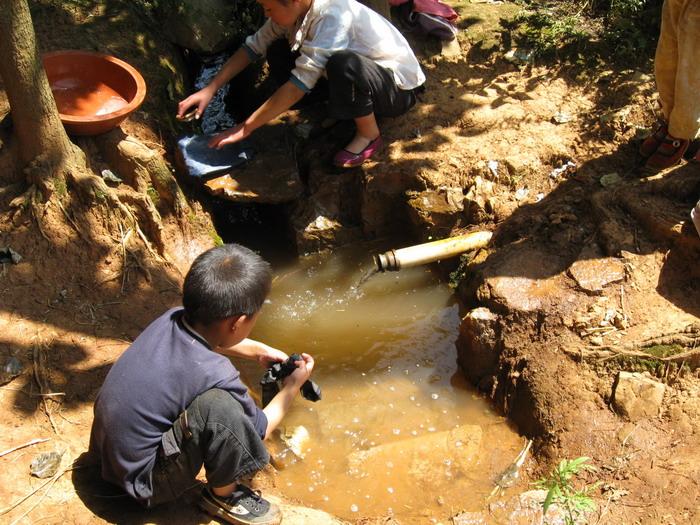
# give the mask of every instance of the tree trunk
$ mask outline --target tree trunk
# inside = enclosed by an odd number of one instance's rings
[[[74,159],[75,150],[64,129],[39,54],[27,0],[12,0],[3,2],[2,15],[0,19],[0,76],[3,80],[11,108],[14,131],[17,139],[20,165],[23,169],[33,162],[37,169],[26,170],[27,177],[44,189],[49,185],[47,179],[56,175],[56,171]]]

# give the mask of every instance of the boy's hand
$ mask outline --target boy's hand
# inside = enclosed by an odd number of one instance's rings
[[[195,117],[197,119],[201,118],[202,115],[209,104],[215,93],[208,86],[189,96],[178,104],[178,108],[177,119],[183,119],[188,111],[192,106],[197,106]]]
[[[264,344],[260,343],[260,351],[257,356],[258,363],[264,368],[268,368],[272,364],[276,362],[282,362],[288,360],[288,355],[282,351]]]
[[[301,354],[302,360],[296,361],[297,369],[291,374],[283,380],[283,385],[286,386],[290,385],[298,389],[310,378],[314,365],[314,359],[308,354],[304,353]]]
[[[245,123],[241,123],[229,129],[218,134],[211,138],[208,144],[210,148],[214,148],[219,149],[228,144],[232,144],[241,141],[250,135],[250,131],[246,129]]]

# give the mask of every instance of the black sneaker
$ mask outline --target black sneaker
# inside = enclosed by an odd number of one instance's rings
[[[257,492],[243,485],[239,485],[230,496],[226,497],[217,496],[206,487],[203,489],[202,496],[199,502],[199,506],[208,513],[227,522],[238,525],[275,525],[280,523],[282,516],[278,506],[267,501]]]

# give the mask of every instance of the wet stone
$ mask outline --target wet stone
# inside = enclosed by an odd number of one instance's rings
[[[255,155],[253,159],[241,167],[221,176],[211,179],[205,183],[205,188],[215,196],[235,202],[274,204],[293,202],[301,196],[304,190],[287,138],[287,131],[285,125],[277,123],[260,129],[250,139]]]
[[[616,380],[613,390],[613,406],[616,412],[634,422],[639,420],[658,416],[661,408],[665,391],[665,385],[642,374],[621,371]]]
[[[481,307],[470,311],[463,319],[460,328],[460,332],[457,343],[458,361],[462,369],[472,383],[477,384],[486,376],[493,374],[496,369],[502,345],[499,335],[498,316],[487,308]]]
[[[348,459],[349,467],[360,470],[367,464],[384,464],[401,459],[394,467],[394,474],[398,477],[409,476],[427,486],[444,478],[445,474],[445,465],[435,461],[435,457],[442,457],[449,461],[449,468],[455,474],[467,474],[473,467],[480,449],[482,438],[481,427],[474,425],[463,425],[452,430],[432,433],[418,437],[385,444],[352,453]]]
[[[337,220],[312,211],[295,217],[293,224],[296,234],[297,249],[299,253],[312,253],[362,240],[362,231],[359,226],[346,226]]]
[[[625,276],[625,269],[624,264],[620,260],[613,258],[603,258],[601,259],[594,259],[580,260],[571,265],[568,271],[569,275],[574,279],[580,288],[589,293],[599,294],[607,285],[624,280]]]
[[[342,525],[345,523],[327,512],[311,508],[289,504],[273,496],[265,496],[278,505],[279,505],[283,515],[285,525],[312,525],[316,524],[321,525]]]

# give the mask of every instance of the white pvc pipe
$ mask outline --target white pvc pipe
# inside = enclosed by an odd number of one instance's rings
[[[397,271],[401,269],[425,264],[452,257],[459,254],[487,246],[492,237],[492,232],[486,231],[480,231],[396,250],[391,250],[375,256],[375,262],[379,271]]]

